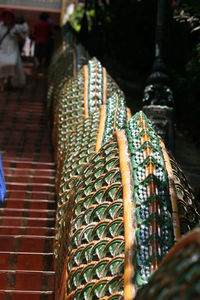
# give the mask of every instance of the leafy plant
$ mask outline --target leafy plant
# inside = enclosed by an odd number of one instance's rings
[[[77,32],[79,32],[81,28],[81,21],[83,17],[84,13],[84,8],[81,6],[77,6],[74,12],[69,18],[69,22],[74,30]]]

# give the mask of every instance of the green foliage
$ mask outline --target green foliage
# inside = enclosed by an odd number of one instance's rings
[[[180,4],[179,8],[175,13],[175,19],[179,22],[179,26],[181,30],[184,34],[185,40],[188,40],[189,42],[187,46],[189,49],[189,54],[185,62],[182,63],[183,67],[181,71],[174,68],[173,76],[172,77],[174,88],[176,111],[177,109],[177,120],[181,129],[189,132],[189,136],[194,138],[197,142],[200,138],[199,130],[200,124],[200,101],[199,103],[200,87],[199,83],[200,81],[200,0],[182,0]]]
[[[200,43],[198,43],[194,49],[192,55],[191,59],[190,59],[186,65],[186,73],[188,76],[186,77],[190,78],[189,82],[190,86],[188,87],[191,89],[198,89],[199,91],[200,73]]]
[[[181,3],[181,9],[185,10],[187,12],[196,17],[200,17],[200,1],[198,0],[193,0],[187,1],[189,0],[183,0]]]
[[[83,17],[84,13],[84,8],[80,6],[77,6],[77,7],[74,12],[69,18],[69,22],[74,30],[77,32],[79,32],[81,28],[81,21]]]
[[[178,10],[175,11],[175,19],[180,22],[182,23],[186,23],[188,24],[192,31],[200,30],[200,1],[198,0],[191,0],[190,2],[186,1],[182,1],[180,6]]]
[[[95,12],[94,8],[88,9],[86,12],[85,9],[83,7],[79,6],[77,6],[77,7],[72,15],[70,16],[69,21],[72,27],[76,32],[80,32],[81,28],[81,23],[84,15],[84,11],[86,13],[88,24],[88,30],[91,31],[92,25],[92,20],[95,16]]]

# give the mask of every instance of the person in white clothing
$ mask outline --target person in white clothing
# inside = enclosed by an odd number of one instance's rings
[[[25,85],[25,77],[22,65],[21,57],[19,47],[18,41],[20,37],[20,34],[15,26],[15,15],[11,9],[6,9],[1,13],[1,18],[2,22],[0,22],[0,83],[1,89],[4,89],[5,83],[11,87],[21,87]]]
[[[20,54],[22,54],[23,48],[26,40],[29,34],[29,29],[28,25],[25,21],[23,16],[21,16],[17,18],[17,21],[15,25],[15,33],[18,34],[18,41],[20,50]]]

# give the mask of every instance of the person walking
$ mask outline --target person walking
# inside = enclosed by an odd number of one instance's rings
[[[23,16],[19,16],[21,17],[18,17],[16,22],[15,29],[18,34],[19,38],[18,42],[19,44],[20,54],[22,54],[23,48],[25,44],[27,38],[29,34],[29,27]]]
[[[25,77],[22,65],[21,57],[19,49],[18,41],[21,35],[17,31],[15,25],[16,18],[14,12],[10,9],[4,9],[1,15],[0,30],[0,87],[2,91],[6,85],[9,87],[21,87],[25,85]]]
[[[48,14],[44,12],[40,14],[40,19],[35,25],[34,31],[35,41],[35,54],[36,62],[35,60],[36,66],[40,66],[44,64],[47,65],[48,65],[48,50],[49,42],[52,32],[52,26],[48,21],[49,16],[48,15]]]

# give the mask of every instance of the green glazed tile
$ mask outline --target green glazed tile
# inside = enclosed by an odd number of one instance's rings
[[[120,257],[115,257],[106,264],[104,270],[103,269],[104,276],[113,276],[117,274],[123,274],[124,268],[124,256]]]
[[[118,238],[115,238],[108,243],[104,250],[102,254],[103,257],[114,257],[115,255],[115,253],[118,247],[121,245],[122,239],[117,237]],[[119,254],[121,254],[120,252]]]
[[[90,299],[90,300],[94,299],[98,299],[104,296],[103,291],[103,289],[107,283],[108,280],[106,279],[102,279],[98,281],[93,287],[90,292],[88,300]]]
[[[103,238],[103,234],[105,229],[109,222],[107,220],[103,220],[100,222],[95,226],[93,231],[91,235],[91,240],[98,240],[102,238]]]
[[[123,221],[123,219],[121,218],[117,219],[115,219],[109,223],[107,227],[105,229],[103,233],[103,237],[113,237],[111,238],[115,237],[115,232],[118,227]]]
[[[95,228],[95,223],[91,224],[88,224],[82,231],[79,237],[79,244],[91,242],[89,241],[93,241],[92,236],[93,236],[93,232]]]
[[[82,285],[87,283],[92,279],[93,275],[91,272],[92,269],[93,271],[93,268],[95,264],[96,263],[91,263],[87,265],[86,264],[86,268],[85,266],[80,274],[79,280],[80,280],[79,284]]]
[[[91,261],[90,256],[91,258],[90,252],[91,254],[91,250],[95,244],[94,240],[93,242],[89,242],[91,243],[86,246],[84,248],[83,246],[79,259],[80,257],[79,264],[83,264],[88,263]]]
[[[96,261],[100,260],[103,256],[103,252],[108,243],[108,240],[104,239],[103,241],[103,239],[99,241],[100,242],[95,243],[91,250],[90,255],[90,259]]]
[[[106,203],[105,201],[104,203],[102,203],[96,206],[93,210],[90,217],[90,222],[97,222],[103,219],[103,216],[104,212],[109,205],[109,202]]]
[[[96,275],[98,279],[103,278],[101,277],[105,277],[105,276],[104,272],[103,272],[106,265],[108,264],[109,260],[110,259],[106,258],[104,259],[103,259],[96,263],[91,271],[91,276],[95,276],[96,278]]]
[[[122,206],[122,202],[118,200],[115,201],[108,206],[110,207],[107,207],[103,215],[104,218],[114,218],[116,211]]]

